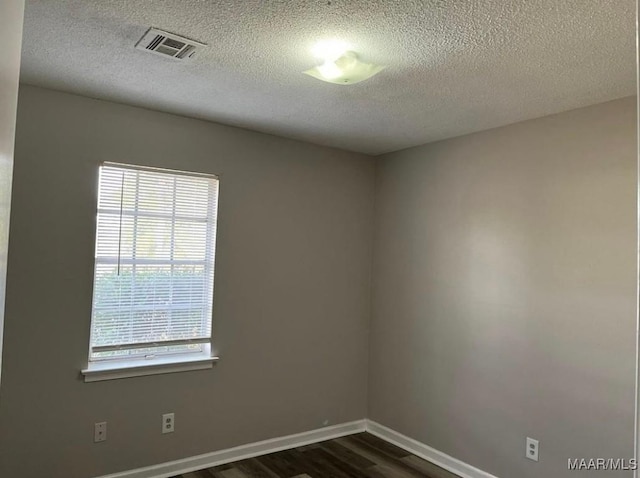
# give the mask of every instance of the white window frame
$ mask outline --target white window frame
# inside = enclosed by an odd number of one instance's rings
[[[196,339],[176,340],[117,345],[93,346],[93,338],[90,339],[88,365],[81,372],[84,377],[85,382],[108,380],[138,376],[169,373],[183,371],[209,369],[219,358],[212,352],[212,331],[209,337]],[[200,350],[193,352],[170,353],[147,356],[138,355],[133,357],[100,359],[91,358],[94,352],[101,352],[176,345],[191,345],[201,344]],[[146,171],[205,178],[217,181],[216,195],[219,192],[219,177],[215,175],[172,170],[108,162],[104,162],[100,167],[107,166],[138,171]],[[216,207],[212,214],[214,223],[213,234],[206,246],[211,256],[212,269],[211,273],[214,277],[216,242],[218,203],[216,196]],[[101,262],[96,256],[94,266],[94,282],[97,266]],[[96,229],[95,243],[98,244],[98,223]],[[95,305],[92,299],[92,312]],[[100,194],[100,189],[98,185],[98,198]],[[212,313],[208,320],[213,320]],[[93,323],[91,327],[93,333]]]

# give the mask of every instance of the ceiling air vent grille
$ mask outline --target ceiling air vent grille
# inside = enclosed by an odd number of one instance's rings
[[[151,27],[136,44],[136,48],[167,57],[178,59],[192,58],[195,53],[197,47],[207,46],[202,43],[160,30]]]

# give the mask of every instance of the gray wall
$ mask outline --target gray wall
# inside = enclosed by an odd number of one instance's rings
[[[369,418],[500,477],[531,478],[593,476],[594,472],[567,472],[567,457],[633,457],[634,425],[636,254],[636,98],[628,98],[403,151],[379,158],[377,174],[374,277],[370,358]],[[540,463],[523,459],[525,435],[540,439]],[[597,476],[631,476],[625,473],[597,472]]]
[[[154,464],[246,443],[321,427],[326,419],[330,425],[363,418],[366,414],[367,334],[370,300],[370,273],[373,209],[374,162],[367,157],[186,118],[25,86],[20,91],[9,261],[2,400],[0,406],[0,477],[87,477]],[[215,347],[223,359],[211,370],[152,376],[85,384],[78,373],[86,363],[89,337],[98,164],[106,160],[213,173],[221,176],[214,321]],[[108,420],[108,441],[93,445],[93,422]],[[161,413],[176,412],[176,433],[161,435]]]
[[[0,42],[3,52],[0,58],[0,370],[2,362],[2,350],[7,260],[9,221],[11,198],[11,189],[14,154],[16,111],[18,95],[18,80],[19,76],[24,6],[24,0],[3,0],[0,4]],[[0,386],[0,401],[2,398],[2,391]]]
[[[0,476],[88,477],[186,457],[244,443],[368,417],[502,478],[583,476],[565,471],[567,457],[631,457],[633,451],[635,339],[636,163],[635,98],[629,98],[387,155],[378,159],[372,321],[367,356],[373,219],[374,161],[367,157],[195,120],[24,86],[20,95],[9,261],[3,378],[0,400]],[[221,174],[221,188],[214,333],[222,361],[210,370],[83,384],[78,371],[87,362],[98,163],[106,160]],[[541,441],[540,463],[524,460],[524,437],[528,435]],[[109,441],[92,444],[93,422],[109,421]],[[176,412],[176,433],[160,434],[160,414]]]

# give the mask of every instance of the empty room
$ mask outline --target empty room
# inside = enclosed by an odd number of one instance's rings
[[[505,478],[638,477],[638,151],[637,16],[635,0],[304,0],[1,0],[0,5],[0,423],[0,478]]]

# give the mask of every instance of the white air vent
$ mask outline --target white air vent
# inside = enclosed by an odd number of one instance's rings
[[[150,28],[136,44],[136,48],[167,57],[178,59],[192,58],[195,53],[197,47],[207,46],[205,44],[157,29]]]

